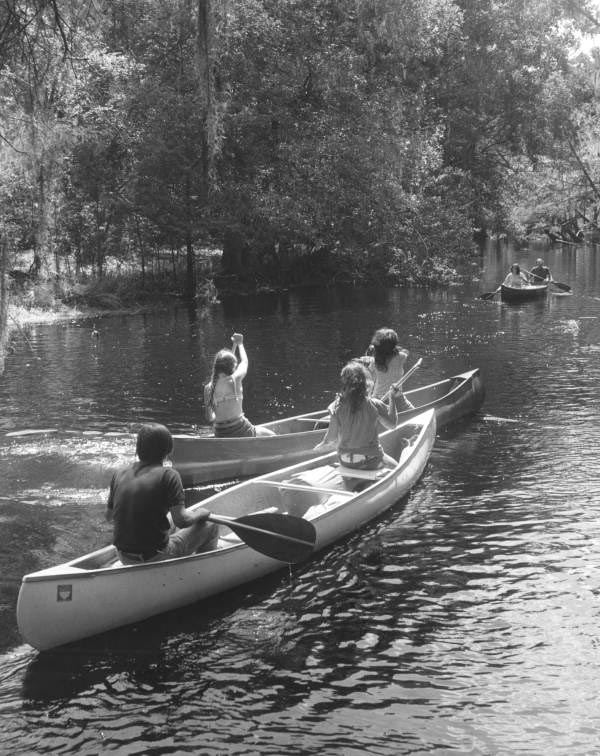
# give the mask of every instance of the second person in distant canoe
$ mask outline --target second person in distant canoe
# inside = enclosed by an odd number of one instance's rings
[[[381,328],[374,333],[369,350],[369,355],[360,360],[368,369],[373,382],[371,392],[373,398],[384,399],[390,391],[392,386],[401,380],[404,374],[404,368],[409,352],[400,346],[397,333],[391,328]],[[395,392],[396,407],[399,412],[414,408],[401,391]]]
[[[270,429],[252,425],[243,413],[243,393],[242,382],[247,373],[249,362],[243,342],[243,335],[235,332],[232,337],[233,350],[225,349],[219,351],[215,357],[211,379],[204,388],[204,400],[207,418],[213,425],[214,434],[218,437],[242,437],[275,435]],[[239,357],[239,362],[234,353],[237,347]]]
[[[539,285],[552,281],[552,275],[550,270],[544,263],[543,259],[538,258],[536,262],[536,266],[532,268],[529,272],[531,283]]]

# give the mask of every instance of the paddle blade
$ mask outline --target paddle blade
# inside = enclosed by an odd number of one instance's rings
[[[482,294],[477,297],[483,300],[489,300],[493,298],[496,294],[498,290],[497,290],[493,292],[487,292]]]
[[[288,563],[294,563],[302,561],[312,556],[316,540],[316,531],[312,523],[302,518],[278,513],[258,513],[240,517],[233,521],[226,524],[251,548],[272,558]]]
[[[554,282],[553,280],[552,285],[553,285],[562,291],[566,292],[570,292],[572,287],[564,283],[558,282]]]

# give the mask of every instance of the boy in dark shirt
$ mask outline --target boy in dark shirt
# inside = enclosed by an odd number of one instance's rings
[[[202,507],[190,513],[185,506],[185,498],[181,477],[174,468],[162,466],[164,461],[173,448],[172,436],[165,426],[153,423],[143,425],[137,436],[136,453],[140,461],[116,472],[112,478],[106,512],[106,519],[114,523],[113,541],[124,564],[171,559],[191,554],[199,550],[209,550],[216,547],[218,536],[218,526],[206,522],[210,512]],[[173,532],[168,516],[169,512],[177,529]]]
[[[552,281],[552,275],[550,269],[545,266],[544,262],[541,258],[537,258],[536,265],[530,272],[530,283],[536,285],[540,285],[547,281]]]

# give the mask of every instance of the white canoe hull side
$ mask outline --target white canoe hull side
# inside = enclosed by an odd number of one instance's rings
[[[256,579],[282,568],[282,562],[267,557],[239,542],[233,546],[164,562],[93,569],[74,566],[85,562],[103,564],[115,549],[111,546],[62,565],[24,576],[17,607],[17,621],[23,640],[40,650],[49,649],[187,605]],[[419,426],[419,438],[402,453],[400,464],[368,489],[351,497],[332,497],[340,501],[330,506],[314,507],[313,514],[306,512],[317,531],[316,551],[352,532],[390,507],[407,493],[420,477],[428,461],[436,436],[435,413],[430,410],[405,424]],[[335,460],[335,455],[330,454],[240,484],[215,495],[194,506],[202,506],[216,513],[237,516],[262,509],[281,499],[281,491],[270,483],[261,486],[261,481],[280,481]],[[398,436],[398,428],[380,435],[384,448]]]

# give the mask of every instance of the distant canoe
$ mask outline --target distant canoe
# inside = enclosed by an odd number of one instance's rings
[[[517,288],[501,284],[501,297],[503,301],[510,302],[523,302],[541,298],[546,295],[548,288],[548,284],[534,285],[529,285]]]
[[[172,463],[181,475],[185,488],[205,483],[263,474],[317,456],[314,447],[323,437],[329,421],[327,409],[263,424],[275,432],[275,436],[235,438],[216,438],[212,436],[175,435]],[[406,392],[405,397],[413,404],[414,409],[397,413],[399,424],[430,408],[435,410],[437,427],[440,428],[461,417],[476,412],[484,401],[484,386],[478,369],[473,369],[432,384]]]
[[[49,649],[179,608],[259,578],[282,568],[285,562],[254,550],[237,538],[227,525],[219,525],[220,536],[217,549],[165,561],[141,563],[125,566],[119,561],[112,545],[65,563],[23,576],[17,604],[17,622],[23,640],[39,650]],[[315,551],[319,551],[335,541],[350,534],[388,509],[408,493],[423,473],[435,440],[435,414],[429,410],[379,436],[384,450],[397,461],[396,467],[372,471],[352,470],[340,466],[333,453],[241,483],[192,506],[192,510],[201,506],[216,515],[238,517],[263,511],[294,515],[312,523],[316,532]]]

